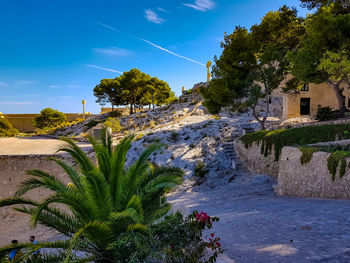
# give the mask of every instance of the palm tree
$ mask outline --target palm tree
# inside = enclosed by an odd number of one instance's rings
[[[22,261],[28,259],[35,250],[41,248],[55,248],[55,255],[48,255],[40,259],[40,262],[54,262],[51,258],[60,258],[65,262],[130,262],[138,256],[136,251],[142,251],[142,242],[137,241],[147,239],[149,226],[168,212],[169,206],[165,200],[164,194],[175,186],[181,183],[183,174],[181,169],[173,167],[160,167],[150,164],[148,156],[162,147],[158,144],[152,144],[140,155],[136,162],[126,168],[125,165],[126,157],[135,136],[126,136],[116,147],[112,147],[112,137],[104,130],[100,141],[89,139],[93,146],[98,165],[94,164],[80,148],[71,139],[62,139],[66,144],[58,150],[68,153],[80,167],[76,169],[60,159],[52,158],[58,165],[62,167],[71,182],[67,185],[57,178],[41,170],[35,170],[27,171],[31,178],[23,182],[13,197],[0,201],[0,207],[16,205],[15,210],[32,216],[30,222],[34,228],[38,223],[47,226],[69,238],[60,241],[50,242],[45,242],[35,245],[29,243],[7,246],[0,249],[0,258],[4,258],[11,249],[18,248],[25,248]],[[45,188],[51,190],[52,194],[40,202],[23,197],[24,193],[39,188]],[[81,252],[77,258],[76,251]],[[62,205],[67,208],[62,210]]]

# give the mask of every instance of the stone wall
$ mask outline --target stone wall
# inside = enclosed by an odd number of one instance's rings
[[[63,171],[55,162],[48,160],[49,155],[22,155],[12,156],[0,155],[0,199],[7,198],[14,194],[21,182],[30,177],[26,173],[27,170],[34,169],[40,169],[46,171],[61,178],[65,183],[69,183]],[[9,243],[12,239],[17,239],[20,241],[28,241],[29,235],[35,235],[39,241],[53,237],[56,233],[48,230],[47,228],[41,226],[34,229],[30,229],[29,224],[29,217],[21,213],[13,211],[10,207],[0,208],[0,246]],[[41,200],[47,196],[50,193],[41,189],[37,189],[29,192],[26,196],[36,200]],[[59,157],[71,163],[72,163],[68,156],[61,156]]]
[[[254,143],[251,147],[247,148],[244,145],[239,139],[235,143],[235,148],[238,153],[240,158],[244,163],[249,170],[256,173],[262,174],[266,174],[272,177],[277,178],[279,169],[279,162],[275,161],[274,153],[266,157],[261,154],[261,146]]]
[[[349,168],[343,177],[339,179],[339,170],[335,180],[336,181],[332,181],[332,177],[327,168],[327,160],[330,154],[325,152],[315,152],[310,163],[303,165],[300,162],[301,153],[299,149],[294,147],[284,147],[282,153],[280,160],[278,179],[278,183],[274,191],[279,195],[295,196],[302,197],[329,198],[346,199],[350,198],[350,173]],[[347,159],[347,164],[349,164],[350,158]]]
[[[34,132],[35,130],[35,126],[34,128],[33,122],[35,118],[38,114],[0,114],[5,118],[11,123],[13,127],[17,129],[21,132]],[[83,118],[83,114],[77,113],[64,113],[67,117],[67,121],[69,122],[77,120],[79,118]],[[95,115],[87,114],[84,116],[87,118]]]
[[[348,167],[345,176],[339,179],[339,170],[335,181],[332,181],[332,177],[327,168],[327,160],[331,153],[324,152],[315,152],[310,163],[302,165],[300,161],[302,154],[298,148],[294,147],[284,147],[282,153],[278,162],[274,161],[274,154],[264,157],[261,153],[261,146],[254,144],[247,149],[239,139],[235,144],[236,149],[241,159],[249,170],[255,173],[266,174],[277,179],[278,183],[275,188],[276,195],[318,198],[350,199],[350,170]],[[350,163],[350,157],[347,160],[347,168]]]

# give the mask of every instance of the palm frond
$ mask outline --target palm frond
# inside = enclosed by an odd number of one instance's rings
[[[124,173],[124,167],[127,154],[131,146],[131,144],[134,139],[134,135],[130,135],[123,138],[114,150],[111,161],[111,172],[109,178],[109,182],[111,194],[115,209],[121,209],[121,204],[123,189],[124,184],[125,186],[124,180],[126,179]]]
[[[76,160],[80,167],[82,172],[84,175],[88,173],[94,166],[91,161],[87,156],[84,151],[79,148],[77,144],[72,140],[68,138],[62,138],[61,140],[67,143],[66,144],[66,145],[62,147],[57,151],[60,152],[65,152],[69,154],[74,160]]]
[[[43,187],[50,190],[58,193],[66,191],[67,186],[61,181],[55,177],[47,173],[40,170],[30,170],[26,173],[36,178],[36,180],[33,178],[25,181],[21,183],[20,187],[15,194],[15,196],[20,196],[31,190],[35,189],[39,187]]]
[[[71,166],[61,160],[57,158],[50,158],[50,160],[55,161],[58,165],[62,167],[73,183],[75,187],[77,187],[80,191],[81,189],[81,177],[74,167]]]

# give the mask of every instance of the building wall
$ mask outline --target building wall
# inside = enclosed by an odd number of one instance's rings
[[[34,132],[35,130],[35,126],[34,128],[33,122],[35,118],[38,114],[0,114],[5,118],[11,123],[13,127],[17,129],[21,132]],[[68,122],[74,121],[79,118],[83,118],[83,114],[77,113],[66,113],[67,119]],[[90,115],[85,115],[88,116],[92,116]]]
[[[328,106],[335,110],[339,109],[338,102],[335,94],[333,90],[329,85],[325,83],[319,84],[315,84],[311,83],[309,86],[309,91],[300,91],[300,94],[285,94],[283,100],[283,119],[287,119],[291,118],[300,117],[300,98],[310,98],[310,115],[314,117],[317,113],[319,105],[322,107],[326,107]],[[350,95],[349,90],[344,85],[344,94],[346,97],[346,105],[348,108],[348,99]]]

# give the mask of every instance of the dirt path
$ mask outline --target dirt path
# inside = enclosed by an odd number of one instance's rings
[[[173,205],[183,211],[184,209],[188,212],[195,210],[204,211],[211,215],[220,217],[220,221],[215,225],[214,230],[222,239],[222,243],[227,250],[226,255],[236,263],[275,263],[279,262],[283,263],[326,262],[340,263],[350,262],[350,201],[340,200],[329,200],[277,197],[273,193],[271,181],[261,176],[244,175],[236,178],[233,182],[214,189],[196,189],[199,191],[189,191],[175,194],[169,198]]]

